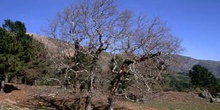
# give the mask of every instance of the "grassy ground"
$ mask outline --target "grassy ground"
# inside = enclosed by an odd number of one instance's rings
[[[163,96],[161,96],[157,98],[150,101],[146,104],[143,106],[154,108],[160,110],[220,110],[220,104],[218,103],[210,103],[207,99],[203,99],[197,96],[196,94],[188,93],[170,92],[171,93],[167,93]]]
[[[220,105],[218,104],[200,104],[196,103],[186,104],[171,102],[162,102],[164,103],[158,102],[160,103],[153,101],[149,103],[145,105],[145,106],[153,108],[160,110],[218,110],[220,109]]]

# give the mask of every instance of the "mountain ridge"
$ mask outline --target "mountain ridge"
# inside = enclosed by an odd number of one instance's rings
[[[220,61],[209,60],[205,60],[193,58],[188,56],[179,55],[175,55],[181,62],[180,66],[175,66],[171,68],[175,70],[174,71],[185,73],[188,73],[189,69],[190,71],[191,69],[194,65],[200,65],[206,68],[211,72],[212,72],[212,74],[219,78],[220,78]]]
[[[199,65],[206,67],[212,74],[219,78],[220,78],[220,61],[209,60],[205,60],[193,58],[189,56],[179,55],[174,55],[175,59],[179,60],[179,65],[171,66],[170,69],[176,72],[184,73],[188,73],[188,72],[193,66],[198,64]],[[39,35],[32,33],[26,33],[33,36],[33,40],[34,39],[44,44],[46,49],[47,47],[48,49],[48,51],[52,52],[53,55],[56,55],[58,52],[57,40],[55,43],[54,39],[44,36]],[[65,56],[72,56],[74,55],[74,51],[72,47],[72,45],[66,45],[66,43],[64,47],[61,47],[65,50],[61,51],[65,53]]]

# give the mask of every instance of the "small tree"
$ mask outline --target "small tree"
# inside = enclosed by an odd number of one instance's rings
[[[219,86],[218,81],[215,77],[211,72],[209,72],[207,68],[203,67],[200,65],[195,65],[191,68],[193,69],[189,71],[189,76],[191,80],[190,80],[193,86],[194,85],[196,87],[198,87],[202,89],[208,89],[211,93],[215,94],[216,92],[220,90]]]
[[[0,73],[6,83],[19,74],[21,74],[23,70],[29,66],[31,61],[32,61],[34,54],[34,52],[32,48],[32,37],[26,34],[26,29],[24,23],[17,21],[14,22],[10,20],[5,20],[5,22],[0,29],[0,63],[1,61],[0,68]]]

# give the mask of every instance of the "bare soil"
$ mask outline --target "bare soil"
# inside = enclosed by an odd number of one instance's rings
[[[63,109],[61,110],[71,109],[69,108],[79,94],[74,93],[74,90],[68,89],[64,89],[57,86],[32,86],[17,84],[6,84],[15,88],[14,90],[10,90],[6,93],[0,93],[0,107],[4,105],[4,106],[8,106],[13,107],[11,106],[16,106],[15,110],[19,108],[20,110],[25,109],[47,109],[56,110]],[[107,93],[99,93],[97,96],[97,94],[93,96],[92,101],[92,106],[101,109],[107,104]],[[119,100],[121,101],[118,101],[114,102],[115,107],[119,110],[137,110],[139,106],[134,104],[133,102],[123,101]],[[150,108],[142,109],[143,110],[156,110],[152,108]],[[81,99],[84,100],[83,98]]]
[[[34,110],[38,109],[57,110],[67,110],[71,108],[71,106],[79,95],[75,93],[73,89],[64,89],[57,86],[32,86],[16,84],[6,84],[15,88],[12,90],[7,91],[7,93],[0,93],[0,109],[3,110],[8,110],[8,108],[3,108],[6,107],[14,107],[14,109],[9,108],[12,110],[30,110],[34,109]],[[203,99],[199,99],[197,95],[195,93],[173,92],[163,92],[165,93],[159,95],[152,99],[150,99],[154,102],[159,103],[171,102],[175,103],[186,104],[195,103],[193,99],[195,98],[201,101],[201,104],[205,104],[209,103],[207,101]],[[133,102],[120,99],[115,102],[114,103],[116,110],[159,110],[159,109],[153,106],[148,106],[148,102],[145,104],[135,103]],[[92,101],[92,106],[98,110],[102,110],[105,105],[106,107],[107,101],[108,92],[104,92],[102,93],[98,93],[93,96]],[[82,100],[86,100],[84,99],[82,98]],[[84,97],[83,94],[82,97]]]

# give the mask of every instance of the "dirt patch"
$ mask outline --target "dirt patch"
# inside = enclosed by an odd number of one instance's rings
[[[170,91],[172,92],[165,92],[162,94],[161,94],[157,97],[152,100],[155,100],[159,102],[177,102],[185,104],[186,103],[193,103],[192,100],[192,98],[197,98],[197,95],[194,93],[192,93],[188,92],[190,93],[182,92],[174,92]]]
[[[71,105],[75,101],[78,94],[76,94],[70,89],[64,90],[66,89],[61,89],[60,87],[50,86],[32,86],[16,84],[10,84],[17,88],[16,90],[13,90],[9,93],[0,93],[0,105],[7,107],[18,109],[23,108],[27,109],[28,108],[48,109],[70,109]],[[156,109],[146,108],[142,108],[142,106],[137,105],[134,103],[120,100],[120,101],[113,102],[117,110],[139,110],[137,109],[146,110],[154,110]],[[107,92],[105,93],[97,93],[102,95],[94,95],[92,99],[92,105],[93,107],[102,109],[106,106],[107,102]],[[80,99],[84,101],[84,98]]]
[[[16,86],[18,85],[8,84],[7,84],[8,86],[16,88],[17,89],[10,89],[10,92],[8,91],[4,93],[0,93],[0,104],[8,102],[9,103],[13,104],[17,104],[24,101],[29,99],[31,98],[33,93],[30,91],[25,91],[23,88],[22,90],[17,88],[20,88]]]

